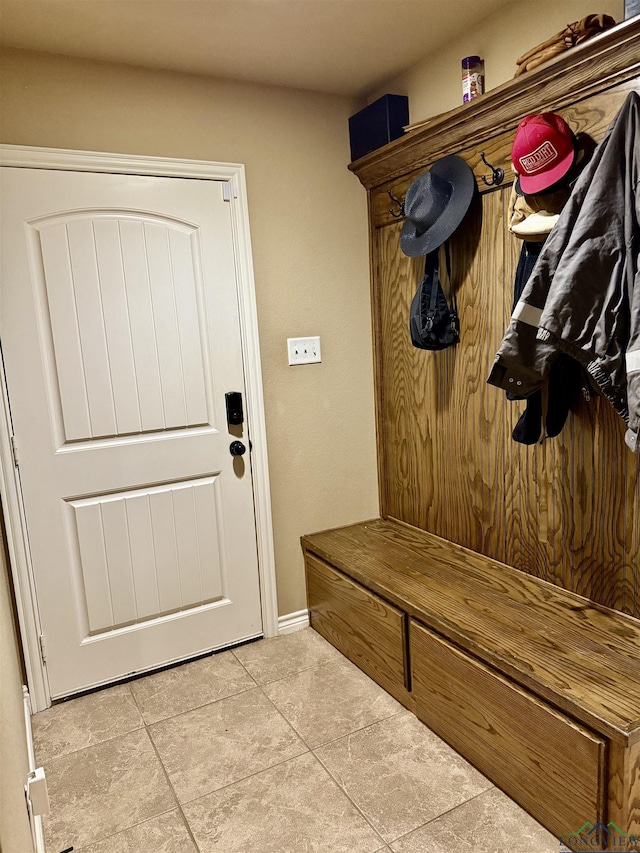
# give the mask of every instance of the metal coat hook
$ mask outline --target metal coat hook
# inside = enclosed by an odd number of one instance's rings
[[[483,162],[492,172],[492,176],[489,181],[483,174],[482,179],[485,185],[490,186],[499,186],[505,178],[504,170],[493,166],[487,162],[483,151],[480,156]]]
[[[390,189],[387,192],[391,200],[399,207],[400,211],[396,213],[393,209],[389,209],[389,213],[396,218],[402,218],[405,214],[403,201],[399,200],[392,193]]]

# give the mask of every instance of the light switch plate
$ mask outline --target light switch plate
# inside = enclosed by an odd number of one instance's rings
[[[313,337],[291,338],[287,339],[288,355],[288,361],[289,365],[295,365],[321,362],[321,358],[320,339],[318,335]]]

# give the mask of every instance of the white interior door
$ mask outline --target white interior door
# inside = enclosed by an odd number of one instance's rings
[[[0,331],[36,594],[45,646],[51,697],[55,698],[262,633],[249,443],[245,427],[227,426],[225,391],[245,392],[230,204],[224,201],[222,181],[92,173],[2,168],[2,273],[0,287]],[[231,457],[229,446],[235,439],[245,443],[247,455]]]

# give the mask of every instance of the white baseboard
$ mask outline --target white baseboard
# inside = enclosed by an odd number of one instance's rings
[[[25,720],[25,728],[29,765],[30,773],[36,769],[34,746],[31,721],[32,712],[30,696],[27,687],[23,685],[24,712]],[[45,853],[45,844],[42,820],[41,815],[32,815],[30,806],[28,806],[32,837],[35,853]]]
[[[309,626],[309,613],[307,609],[298,611],[278,617],[278,626],[280,635],[291,633]]]

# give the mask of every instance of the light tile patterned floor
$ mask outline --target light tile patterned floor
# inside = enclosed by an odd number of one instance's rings
[[[59,853],[73,845],[74,853],[365,853],[558,853],[559,842],[310,628],[280,638],[253,643],[53,707],[33,717],[37,761],[46,767],[52,812],[44,821],[48,853]]]

